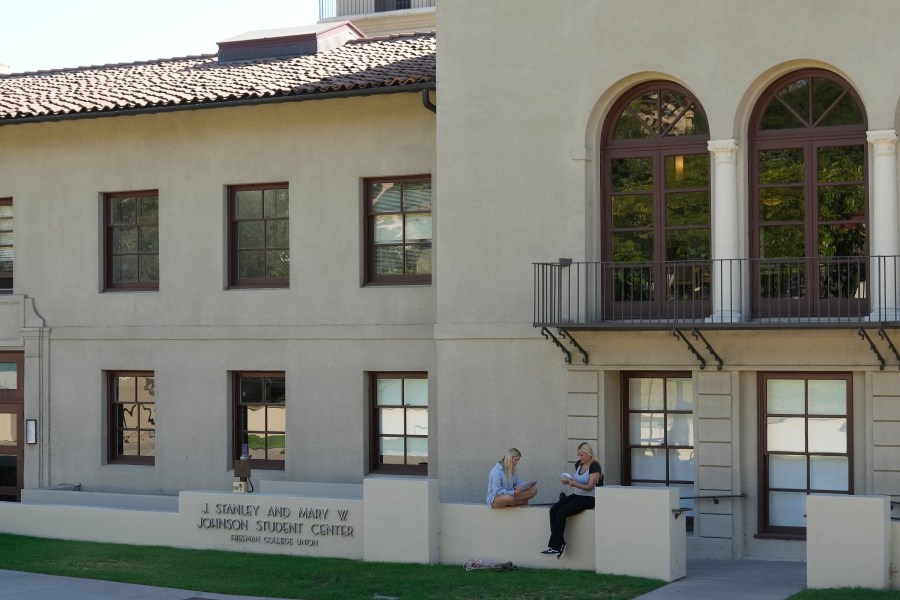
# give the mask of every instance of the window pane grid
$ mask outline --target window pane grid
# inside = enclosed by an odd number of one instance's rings
[[[140,372],[110,372],[109,377],[109,410],[110,414],[109,457],[110,462],[120,462],[144,464],[153,464],[156,445],[155,414],[155,379],[152,373]]]
[[[835,74],[807,68],[786,76],[773,84],[764,95],[754,115],[750,146],[751,160],[751,259],[804,259],[790,271],[775,272],[776,265],[764,262],[754,267],[750,316],[786,314],[803,317],[868,312],[870,299],[867,295],[866,270],[856,259],[869,253],[868,238],[866,117],[852,87]],[[815,260],[820,257],[852,260]]]
[[[395,374],[373,373],[371,386],[372,392],[372,415],[373,455],[372,470],[394,471],[421,474],[427,473],[428,455],[428,429],[427,374]]]
[[[289,190],[282,183],[262,186],[243,186],[230,188],[229,204],[230,220],[230,285],[237,287],[286,287],[289,282],[290,269],[289,228]]]
[[[761,481],[761,498],[768,501],[762,506],[761,529],[766,532],[802,535],[806,526],[801,514],[806,505],[795,498],[812,493],[851,493],[849,376],[830,377],[770,375],[761,375],[760,415],[764,424],[762,433],[765,474]]]
[[[106,194],[104,202],[106,253],[106,289],[130,288],[154,290],[158,289],[159,275],[159,258],[158,195],[154,193],[130,194]]]
[[[371,282],[409,282],[429,283],[431,276],[432,223],[431,210],[431,178],[397,178],[388,180],[369,180],[366,184],[365,202],[367,214],[366,236],[367,242],[367,279]]]
[[[604,286],[609,296],[607,313],[613,320],[625,312],[638,310],[648,316],[669,317],[683,310],[686,303],[695,303],[693,310],[704,312],[711,310],[711,288],[705,263],[711,257],[710,212],[710,184],[711,162],[707,146],[708,126],[701,107],[690,93],[671,82],[651,82],[635,88],[620,100],[604,128],[603,154],[608,157],[602,165],[605,190],[602,223],[606,241],[601,251],[603,259],[617,263],[607,276]],[[689,262],[693,271],[686,277],[683,265]]]
[[[286,430],[285,382],[284,373],[235,373],[235,441],[233,453],[235,458],[240,458],[242,445],[247,443],[252,464],[256,468],[284,469]]]
[[[674,485],[682,488],[682,494],[693,490],[694,476],[693,385],[692,378],[681,375],[644,375],[634,374],[627,376],[623,388],[626,392],[625,405],[626,430],[625,443],[628,469],[625,478],[629,484],[670,486]]]
[[[0,294],[12,292],[13,282],[14,247],[14,226],[13,203],[12,198],[0,198]]]

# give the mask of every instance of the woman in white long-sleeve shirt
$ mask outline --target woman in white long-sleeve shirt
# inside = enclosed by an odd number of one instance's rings
[[[487,504],[494,508],[501,508],[525,505],[532,498],[536,495],[537,489],[535,485],[523,486],[523,482],[517,475],[517,466],[521,458],[520,450],[511,447],[506,453],[503,458],[494,465],[489,474]]]

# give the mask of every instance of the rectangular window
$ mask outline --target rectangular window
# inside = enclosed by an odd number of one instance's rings
[[[104,195],[104,239],[105,273],[104,290],[126,289],[131,290],[158,290],[159,268],[158,191],[141,191],[139,192],[111,193]]]
[[[806,532],[806,496],[811,493],[852,494],[851,374],[815,374],[761,373],[759,377],[759,395],[761,471],[760,486],[760,532],[766,534],[803,537]]]
[[[366,283],[381,284],[430,284],[432,269],[432,192],[430,176],[416,176],[365,180],[365,213]]]
[[[14,245],[14,229],[13,202],[12,198],[0,198],[0,294],[5,293],[12,293],[13,287]]]
[[[694,390],[691,373],[634,373],[623,374],[623,407],[625,439],[623,484],[628,485],[677,487],[682,498],[680,506],[693,508],[694,484]],[[693,518],[688,514],[688,525],[692,526]]]
[[[391,373],[371,373],[370,378],[370,401],[372,453],[371,470],[375,472],[384,472],[427,475],[428,462],[428,374],[424,373],[395,372]]]
[[[108,371],[108,411],[109,419],[108,432],[109,444],[108,459],[110,463],[154,464],[156,442],[155,415],[155,379],[153,371]]]
[[[233,459],[240,458],[243,444],[247,444],[253,468],[284,470],[285,458],[286,409],[285,376],[283,372],[236,372],[234,376],[233,386],[234,404],[234,430]]]
[[[384,12],[396,10],[410,9],[410,0],[375,0],[375,12]]]
[[[289,231],[289,196],[287,183],[232,186],[228,189],[229,235],[229,286],[240,288],[254,287],[277,288],[288,287],[290,270]]]

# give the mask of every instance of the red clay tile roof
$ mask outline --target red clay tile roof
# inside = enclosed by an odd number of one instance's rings
[[[341,47],[314,55],[247,60],[219,63],[215,55],[208,55],[5,75],[0,77],[0,125],[39,119],[75,118],[86,116],[113,116],[117,113],[226,103],[264,101],[268,99],[295,97],[301,99],[343,92],[387,91],[431,85],[435,83],[436,38],[434,33],[419,33],[350,41]]]

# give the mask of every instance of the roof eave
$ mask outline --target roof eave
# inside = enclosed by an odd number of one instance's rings
[[[0,119],[0,126],[6,126],[33,123],[105,118],[190,110],[212,109],[278,103],[366,96],[406,93],[417,93],[423,90],[436,88],[435,82],[421,82],[421,83],[387,86],[370,87],[301,94],[296,94],[217,101],[195,102],[181,104],[84,112],[46,115],[17,118]]]

